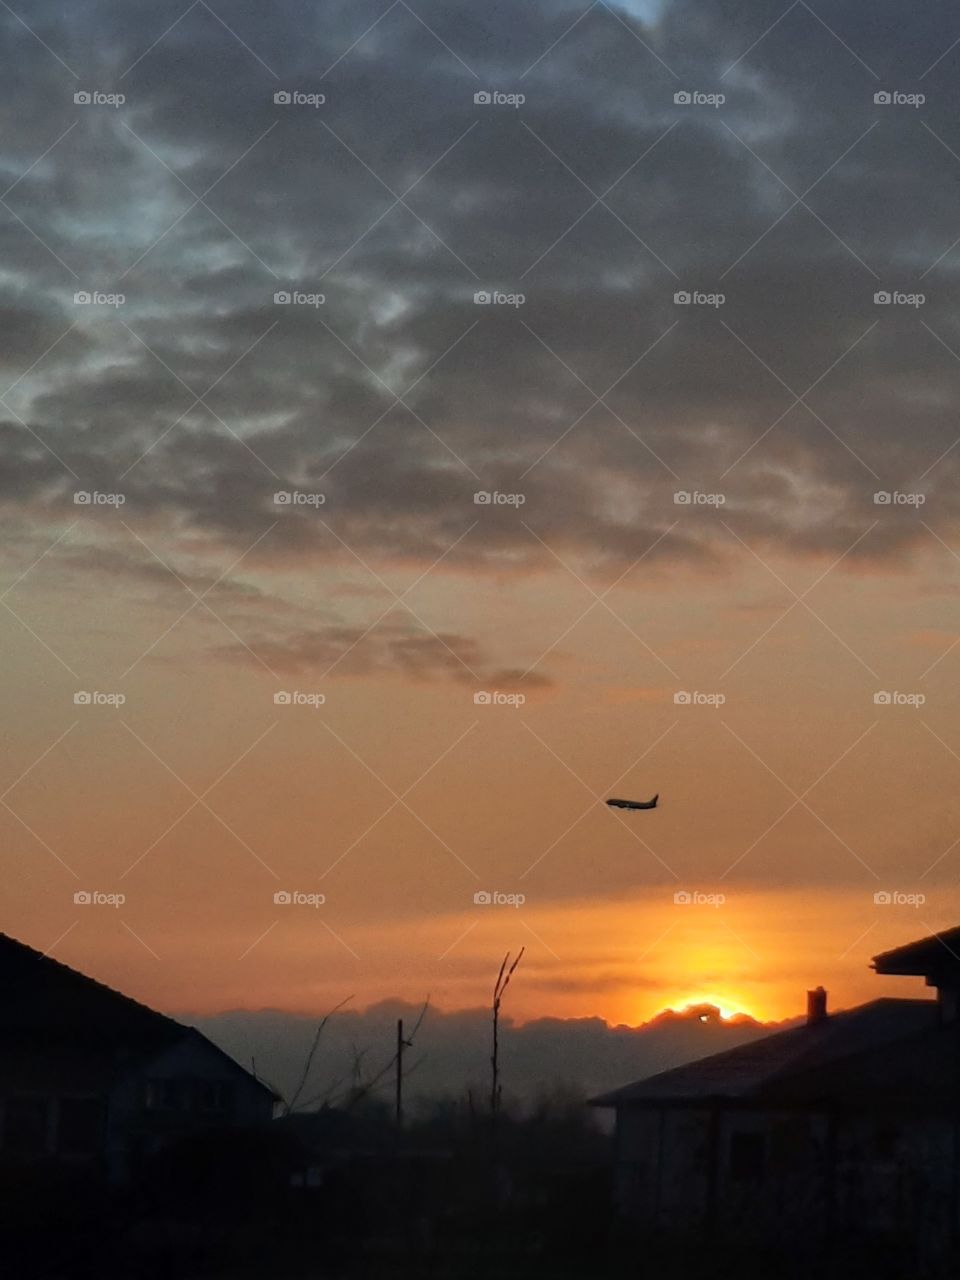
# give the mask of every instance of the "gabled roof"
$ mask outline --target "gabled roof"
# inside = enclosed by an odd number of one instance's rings
[[[50,1046],[109,1059],[119,1055],[141,1059],[151,1057],[189,1037],[203,1042],[209,1049],[272,1095],[271,1090],[196,1029],[154,1010],[0,932],[0,1047]]]
[[[960,927],[955,927],[874,956],[872,963],[874,969],[879,974],[935,977],[939,974],[960,972]]]
[[[594,1105],[613,1107],[717,1099],[745,1099],[758,1096],[795,1075],[918,1034],[938,1025],[939,1013],[936,1001],[882,998],[861,1006],[829,1015],[816,1023],[797,1026],[647,1078],[591,1100]]]
[[[184,1036],[187,1027],[6,935],[0,933],[0,1034],[7,1037],[53,1038],[102,1047],[159,1048]]]

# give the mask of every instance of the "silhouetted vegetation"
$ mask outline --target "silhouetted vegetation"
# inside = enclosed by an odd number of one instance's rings
[[[0,1249],[8,1274],[22,1280],[369,1280],[422,1277],[444,1280],[704,1280],[729,1272],[744,1280],[811,1276],[892,1280],[903,1275],[953,1275],[953,1269],[919,1271],[894,1241],[838,1242],[832,1256],[743,1252],[701,1236],[681,1240],[641,1238],[617,1221],[613,1206],[611,1141],[581,1097],[564,1091],[522,1109],[503,1099],[496,1134],[491,1129],[487,1098],[478,1107],[470,1096],[423,1105],[398,1132],[391,1104],[364,1098],[356,1106],[289,1115],[265,1129],[211,1131],[184,1140],[144,1163],[129,1186],[115,1191],[90,1176],[36,1169],[7,1178],[0,1187]]]

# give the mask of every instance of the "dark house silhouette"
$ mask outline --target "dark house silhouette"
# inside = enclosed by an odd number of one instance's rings
[[[256,1124],[272,1119],[274,1094],[199,1032],[149,1008],[7,936],[0,933],[0,1166],[54,1163],[94,1168],[115,1182],[125,1180],[146,1156],[203,1128]]]
[[[822,987],[809,993],[806,1022],[742,1046],[655,1075],[592,1100],[616,1111],[617,1204],[623,1214],[648,1230],[683,1233],[705,1229],[714,1237],[783,1242],[794,1239],[809,1246],[835,1238],[886,1234],[911,1242],[922,1255],[943,1255],[960,1241],[960,927],[874,957],[877,974],[922,976],[937,990],[937,1000],[881,999],[831,1015]]]

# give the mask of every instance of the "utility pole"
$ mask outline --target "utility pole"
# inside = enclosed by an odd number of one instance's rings
[[[395,1098],[395,1116],[398,1129],[402,1128],[403,1121],[402,1100],[403,1065],[403,1052],[408,1043],[404,1040],[403,1031],[403,1020],[398,1018],[397,1025],[396,1063]]]

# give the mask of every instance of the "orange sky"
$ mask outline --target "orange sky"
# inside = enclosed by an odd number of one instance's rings
[[[199,4],[173,22],[104,0],[76,21],[65,5],[35,0],[31,26],[0,2],[9,97],[0,204],[0,833],[3,930],[164,1010],[326,1009],[352,994],[358,1008],[394,995],[454,1008],[485,1003],[504,951],[528,948],[509,1012],[641,1021],[667,1005],[710,999],[773,1020],[801,1012],[806,988],[822,982],[835,1006],[917,987],[877,980],[867,967],[873,953],[959,921],[960,327],[957,310],[958,48],[938,6],[837,6],[829,24],[803,3],[766,18],[753,5],[652,0],[502,5],[237,5],[229,25]],[[645,799],[658,792],[657,810],[626,815],[603,806],[610,793]]]
[[[948,565],[933,551],[910,576],[831,572],[801,607],[781,618],[792,598],[743,549],[723,575],[633,574],[582,622],[591,596],[565,572],[491,582],[452,574],[424,581],[408,599],[438,632],[453,624],[483,632],[508,665],[524,668],[552,644],[553,687],[532,691],[525,705],[475,706],[470,681],[421,682],[387,674],[274,680],[254,664],[223,660],[215,650],[230,634],[197,610],[164,635],[189,602],[175,591],[98,593],[96,575],[70,581],[60,544],[10,597],[25,623],[75,670],[76,679],[11,615],[1,622],[7,683],[6,802],[0,829],[7,853],[4,929],[164,1009],[323,1008],[352,992],[362,1005],[393,994],[456,1008],[483,1002],[504,950],[527,947],[522,980],[510,993],[515,1017],[598,1015],[635,1024],[663,1007],[706,998],[772,1020],[799,1012],[807,985],[825,984],[835,1006],[914,986],[881,984],[866,967],[873,953],[956,921],[955,851],[955,652],[923,674],[950,645],[958,617]],[[341,596],[364,576],[346,561],[304,580],[248,571],[246,584]],[[657,811],[620,817],[598,802],[611,793],[663,797]],[[826,566],[778,561],[771,566],[800,593]],[[124,706],[73,706],[76,688],[126,692]],[[276,688],[325,693],[323,707],[273,705]],[[875,706],[875,690],[926,691],[924,706]],[[725,693],[723,706],[674,704],[676,690]],[[122,906],[73,904],[77,889],[126,896]],[[275,891],[325,895],[323,906],[274,904]],[[480,890],[525,896],[521,906],[473,903]],[[922,905],[875,905],[876,891],[925,896]],[[74,546],[103,537],[92,516],[69,536]],[[724,902],[674,903],[676,891],[720,895]],[[399,564],[387,579],[398,592],[416,575]],[[238,632],[250,620],[210,598]],[[358,595],[357,617],[385,605]]]

